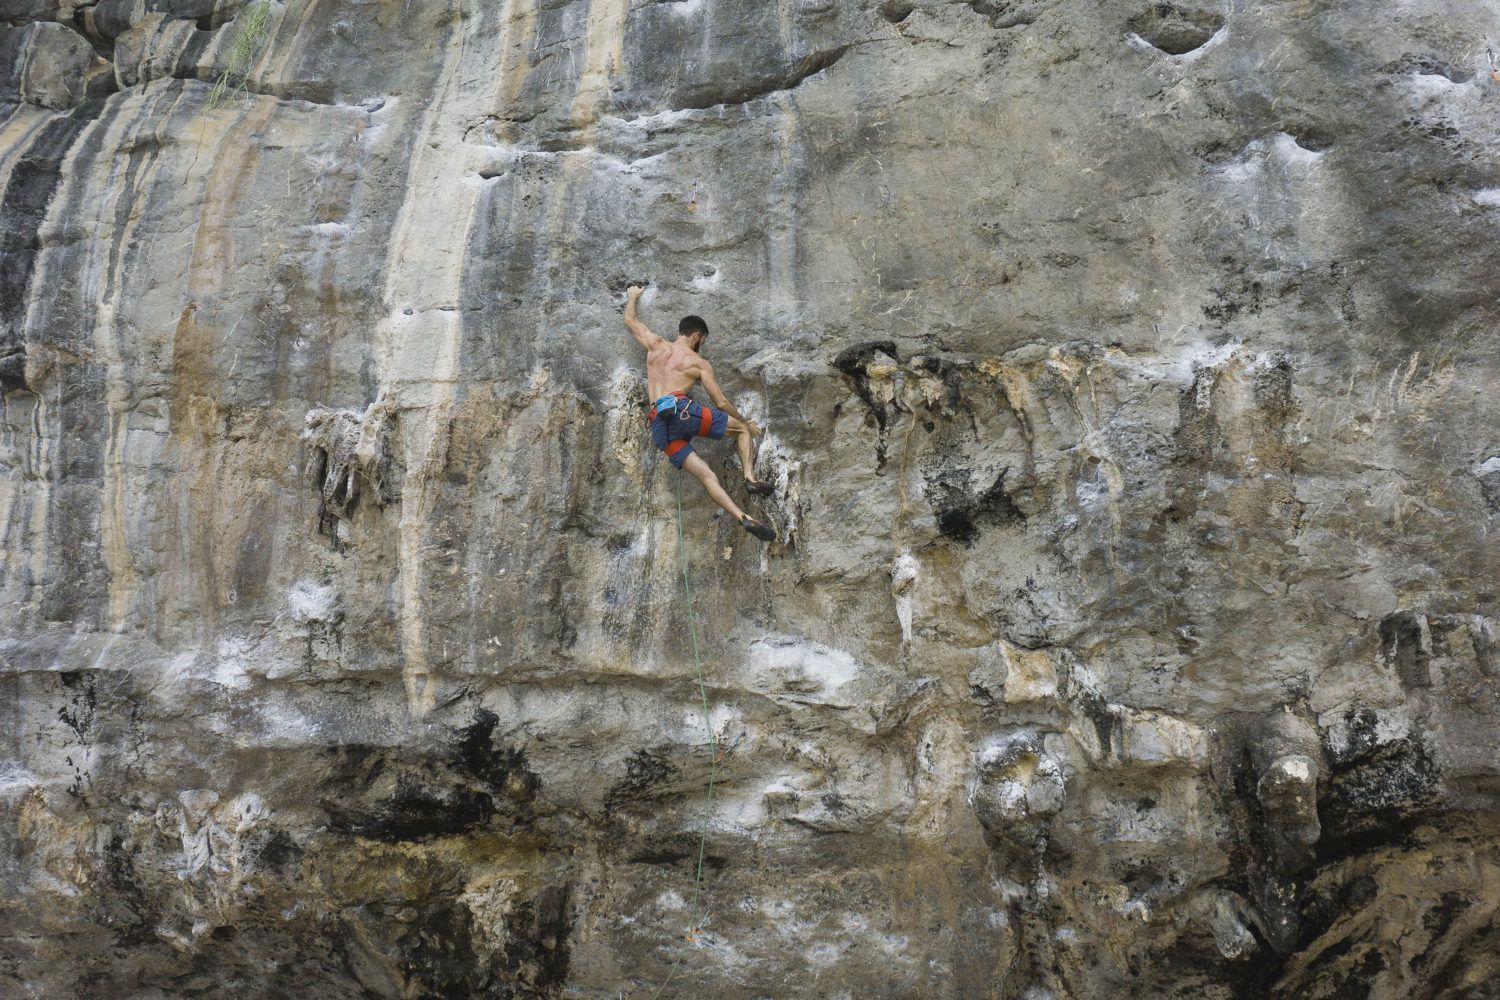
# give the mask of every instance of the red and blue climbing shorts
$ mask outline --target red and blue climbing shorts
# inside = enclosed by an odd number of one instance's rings
[[[704,437],[715,440],[722,439],[726,433],[728,417],[725,413],[692,401],[686,394],[674,393],[658,400],[651,410],[649,418],[651,435],[654,444],[665,453],[674,467],[681,469],[688,456],[693,453],[691,437]],[[668,401],[673,401],[670,408],[666,405]]]

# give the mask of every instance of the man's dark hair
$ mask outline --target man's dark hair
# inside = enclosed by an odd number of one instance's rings
[[[687,315],[680,320],[678,330],[679,336],[687,337],[695,333],[701,333],[706,340],[709,332],[706,322],[700,317],[696,315]]]

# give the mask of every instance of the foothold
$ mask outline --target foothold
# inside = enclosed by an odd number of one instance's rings
[[[1471,470],[1473,475],[1479,484],[1482,496],[1487,506],[1493,511],[1500,511],[1500,456],[1491,456]]]

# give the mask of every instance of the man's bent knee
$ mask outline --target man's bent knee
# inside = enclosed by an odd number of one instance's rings
[[[717,478],[707,462],[695,453],[691,453],[684,462],[683,468],[697,478],[706,485],[717,482]]]

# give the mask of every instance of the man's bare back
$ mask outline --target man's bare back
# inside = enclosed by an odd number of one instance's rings
[[[670,342],[663,339],[647,351],[648,394],[654,400],[671,393],[689,393],[703,376],[705,361],[688,343],[684,337]]]
[[[698,352],[707,337],[707,326],[699,317],[685,317],[675,340],[668,341],[651,331],[637,316],[636,303],[644,289],[634,286],[628,289],[624,323],[647,354],[648,391],[653,403],[651,429],[654,442],[664,451],[675,466],[697,476],[711,497],[742,524],[748,532],[763,540],[774,540],[775,534],[767,525],[745,514],[726,493],[708,464],[691,449],[691,438],[699,435],[713,439],[725,436],[733,438],[745,473],[747,490],[754,495],[770,495],[774,488],[756,478],[753,470],[755,437],[761,433],[758,425],[742,416],[719,387],[711,364]],[[687,395],[700,380],[718,412],[690,400]],[[669,418],[658,413],[660,408],[673,415]]]

